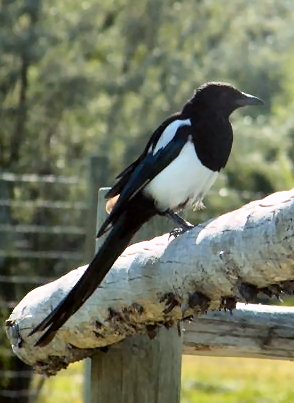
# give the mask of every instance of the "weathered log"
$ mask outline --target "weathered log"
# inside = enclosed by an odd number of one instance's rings
[[[233,310],[237,301],[254,302],[259,293],[277,296],[283,293],[292,293],[294,288],[294,224],[292,218],[294,214],[294,190],[286,192],[279,192],[200,225],[176,239],[171,239],[166,235],[130,246],[117,261],[101,285],[78,312],[62,327],[52,342],[44,348],[37,348],[33,346],[37,337],[26,337],[31,329],[50,312],[67,293],[80,277],[86,266],[73,271],[53,282],[32,291],[17,306],[5,324],[14,352],[22,359],[35,367],[38,371],[50,374],[65,366],[69,363],[90,355],[96,349],[112,345],[132,335],[148,332],[152,335],[157,326],[172,326],[182,319],[197,314],[216,309]]]

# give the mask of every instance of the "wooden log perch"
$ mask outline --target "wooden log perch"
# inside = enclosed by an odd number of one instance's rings
[[[273,296],[294,293],[294,190],[276,193],[198,226],[176,239],[169,239],[168,234],[129,247],[117,261],[101,285],[76,314],[63,326],[49,345],[43,348],[33,347],[38,335],[27,337],[28,333],[53,309],[68,292],[82,274],[86,266],[76,269],[57,280],[34,290],[27,294],[14,310],[6,322],[6,330],[14,351],[22,360],[35,367],[37,371],[51,375],[72,362],[81,359],[131,336],[147,333],[151,337],[156,336],[156,328],[160,326],[170,327],[195,314],[201,314],[185,333],[184,350],[205,353],[222,348],[232,345],[232,325],[235,317],[240,319],[239,325],[245,327],[239,332],[240,346],[242,342],[242,335],[249,329],[255,349],[249,350],[247,355],[265,356],[282,358],[293,357],[292,345],[282,353],[278,353],[279,346],[269,348],[271,341],[285,337],[288,341],[292,338],[294,326],[293,319],[286,327],[291,312],[286,309],[280,323],[272,307],[264,313],[263,320],[259,320],[261,314],[253,310],[251,316],[245,315],[243,309],[232,316],[225,312],[202,315],[211,310],[233,311],[237,301],[255,302],[258,294]],[[227,338],[218,337],[219,345],[212,342],[210,327],[205,336],[205,321],[220,321],[224,325],[219,327],[219,336],[227,331]],[[200,332],[192,340],[187,336],[195,332],[195,325]],[[246,355],[243,348],[241,353],[236,352],[231,355]]]

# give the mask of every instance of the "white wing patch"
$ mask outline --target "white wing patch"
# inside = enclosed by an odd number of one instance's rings
[[[173,139],[176,134],[179,127],[184,126],[191,126],[191,122],[189,118],[185,120],[176,120],[169,124],[162,133],[154,149],[153,154],[155,154],[159,149],[163,148]],[[152,151],[152,148],[150,147],[149,151]]]
[[[202,200],[205,195],[216,179],[218,173],[206,168],[200,161],[196,153],[194,145],[191,138],[187,142],[176,159],[163,170],[145,187],[144,192],[153,198],[161,212],[169,208],[175,210],[182,204],[188,201],[188,204],[193,205]],[[164,137],[161,144],[163,144],[163,140],[168,137]]]

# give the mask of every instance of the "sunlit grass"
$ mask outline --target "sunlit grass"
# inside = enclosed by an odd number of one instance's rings
[[[59,372],[57,376],[46,379],[39,398],[37,403],[83,403],[82,395],[83,397],[83,381],[84,371],[83,373],[84,365],[81,363],[76,363],[69,366],[67,370],[63,370]]]
[[[294,402],[294,390],[293,386],[294,382],[294,363],[286,361],[282,361],[258,359],[225,358],[207,357],[195,357],[183,356],[182,381],[182,398],[181,403],[240,403],[261,403]]]
[[[286,361],[255,359],[200,357],[184,356],[182,372],[182,396],[181,403],[290,403],[294,402],[294,363]],[[82,403],[83,385],[83,362],[70,365],[66,371],[62,371],[56,376],[45,381],[38,403]]]

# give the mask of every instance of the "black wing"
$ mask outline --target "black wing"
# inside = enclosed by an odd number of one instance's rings
[[[116,179],[119,179],[117,183],[106,193],[105,198],[108,199],[120,194],[123,190],[129,180],[130,176],[131,176],[137,167],[147,156],[150,148],[154,149],[160,137],[169,124],[178,119],[181,119],[180,113],[175,113],[169,117],[154,131],[147,144],[142,154],[131,164],[126,168],[118,175],[117,175]]]
[[[97,235],[99,237],[103,235],[117,220],[124,210],[128,202],[139,192],[157,175],[169,165],[179,154],[186,143],[191,132],[191,126],[183,125],[178,128],[174,137],[165,147],[160,149],[154,154],[152,150],[147,151],[147,153],[144,158],[142,158],[134,169],[132,173],[127,176],[128,180],[124,179],[124,186],[120,193],[120,195],[110,214],[101,227]],[[125,178],[123,176],[121,180]]]

